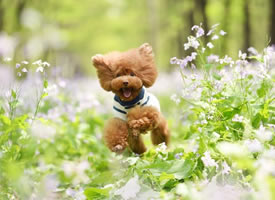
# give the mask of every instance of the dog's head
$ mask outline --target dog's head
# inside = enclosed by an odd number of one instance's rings
[[[112,52],[108,54],[104,55],[96,55],[92,57],[93,64],[97,70],[97,74],[99,78],[100,83],[103,89],[107,91],[111,91],[117,95],[123,101],[131,101],[138,95],[140,91],[143,86],[148,87],[152,86],[155,81],[157,76],[157,72],[154,61],[154,56],[152,50],[152,48],[149,44],[145,43],[138,48],[129,50],[125,52]]]

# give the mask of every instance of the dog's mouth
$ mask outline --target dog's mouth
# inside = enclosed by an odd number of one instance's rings
[[[121,91],[123,95],[125,98],[129,98],[131,96],[132,92],[132,88],[121,88]]]

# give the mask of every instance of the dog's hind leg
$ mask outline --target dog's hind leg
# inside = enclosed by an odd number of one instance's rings
[[[104,139],[106,143],[106,144],[111,151],[119,153],[123,151],[128,145],[128,130],[127,123],[124,121],[118,118],[111,118],[107,123],[105,127],[104,134]]]
[[[128,141],[130,149],[135,153],[140,154],[144,153],[146,150],[146,148],[142,139],[142,137],[139,133],[138,135],[132,133],[134,132],[130,129],[129,130],[129,134]]]
[[[152,144],[157,145],[164,142],[168,147],[168,145],[170,141],[170,132],[168,128],[168,125],[164,117],[162,116],[160,116],[160,119],[159,123],[156,128],[152,130],[151,135]]]

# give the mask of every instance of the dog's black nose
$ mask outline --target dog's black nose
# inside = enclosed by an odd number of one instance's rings
[[[123,84],[125,86],[129,85],[128,84],[128,81],[124,81]]]

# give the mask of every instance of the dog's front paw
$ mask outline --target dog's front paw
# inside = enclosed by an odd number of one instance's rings
[[[136,130],[143,130],[149,128],[151,123],[150,124],[150,120],[146,117],[142,117],[141,119],[133,120],[128,121],[128,124],[131,129]]]
[[[141,133],[145,132],[150,129],[152,125],[151,120],[146,117],[142,117],[141,119],[131,120],[128,122],[129,127],[135,131],[136,132]]]

